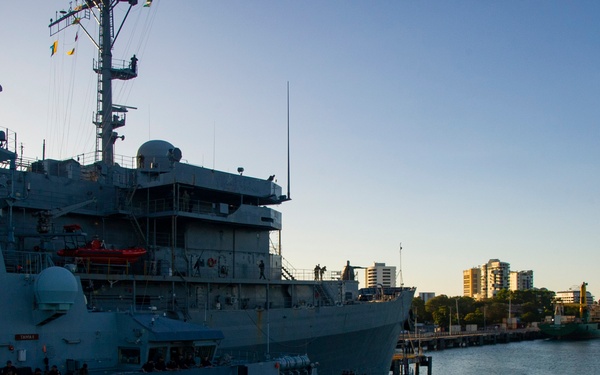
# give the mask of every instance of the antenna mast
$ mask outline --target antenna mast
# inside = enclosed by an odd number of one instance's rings
[[[112,49],[120,31],[132,7],[138,4],[137,0],[99,0],[94,2],[90,1],[76,2],[75,7],[70,7],[68,11],[57,12],[55,21],[51,19],[49,26],[51,37],[71,25],[79,26],[90,38],[98,50],[98,61],[94,63],[93,69],[98,74],[97,97],[97,111],[93,122],[96,126],[97,139],[96,146],[96,161],[101,150],[102,160],[105,164],[114,165],[114,143],[119,138],[124,139],[113,130],[125,125],[125,114],[130,107],[113,105],[112,92],[112,79],[128,80],[137,77],[137,59],[134,54],[130,61],[120,61],[113,67]],[[120,2],[129,2],[129,7],[116,34],[114,32],[114,18],[113,10]],[[90,19],[91,14],[99,23],[99,33],[97,42],[81,23],[81,19]],[[101,139],[101,148],[97,143]]]
[[[289,112],[289,80],[287,83],[287,164],[288,174],[287,178],[288,182],[287,191],[287,199],[289,200],[291,199],[290,192],[290,124],[289,117],[290,119]]]
[[[401,257],[402,245],[400,241],[399,250],[399,269],[398,274],[400,282],[400,286],[403,287],[404,283],[403,284],[402,269],[402,259]]]

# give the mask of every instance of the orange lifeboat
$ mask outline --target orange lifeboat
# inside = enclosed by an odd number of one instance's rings
[[[105,264],[119,264],[134,263],[142,256],[146,254],[146,249],[139,247],[117,248],[112,247],[108,248],[104,245],[104,242],[98,239],[87,242],[83,245],[73,247],[68,245],[64,249],[58,250],[57,255],[64,257],[71,257],[89,259],[91,262]],[[64,233],[75,233],[80,231],[82,228],[76,225],[64,225]]]

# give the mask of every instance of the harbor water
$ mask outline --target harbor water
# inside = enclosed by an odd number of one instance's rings
[[[600,352],[600,340],[572,341],[533,340],[504,344],[488,345],[476,347],[456,348],[439,351],[428,351],[423,354],[432,357],[432,375],[507,375],[541,375],[564,374],[600,374],[600,368],[594,360]],[[426,373],[426,369],[420,373]]]

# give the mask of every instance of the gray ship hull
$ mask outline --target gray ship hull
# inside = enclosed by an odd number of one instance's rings
[[[285,309],[270,310],[271,324],[264,311],[256,322],[247,322],[256,318],[253,314],[218,314],[210,316],[209,326],[224,327],[225,338],[222,344],[222,348],[233,351],[243,351],[266,352],[266,345],[262,343],[267,330],[271,331],[270,340],[270,351],[274,353],[297,352],[307,353],[312,360],[320,363],[319,374],[340,374],[344,369],[359,374],[388,375],[392,358],[402,325],[397,323],[403,320],[412,300],[413,291],[406,291],[405,295],[392,302],[293,310]],[[244,330],[249,331],[245,345],[239,345],[242,338]]]

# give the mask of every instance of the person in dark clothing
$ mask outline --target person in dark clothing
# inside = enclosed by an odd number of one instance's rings
[[[187,368],[192,368],[196,366],[196,360],[195,362],[194,357],[192,354],[188,354],[186,359],[185,359],[184,363]]]
[[[178,362],[172,359],[172,360],[168,362],[166,366],[167,368],[167,370],[172,371],[178,370],[180,368]]]
[[[84,363],[80,369],[79,370],[79,375],[89,375],[89,372],[87,363]]]
[[[201,360],[201,362],[200,366],[203,367],[211,367],[212,365],[212,363],[210,361],[208,355]]]
[[[48,373],[48,375],[61,375],[61,374],[57,366],[55,365],[53,365]]]
[[[136,58],[135,53],[131,59],[130,67],[131,69],[134,73],[137,73],[137,63],[138,59]]]
[[[149,360],[149,361],[145,363],[142,367],[142,372],[153,372],[155,369],[154,361],[153,360]]]
[[[163,357],[159,357],[159,358],[155,365],[155,370],[158,371],[166,371],[167,369],[165,361]]]
[[[263,261],[264,260],[260,260],[259,267],[260,272],[260,276],[259,279],[266,279],[264,272],[265,266],[265,265]]]
[[[12,361],[10,360],[9,359],[6,363],[6,365],[2,370],[2,374],[5,375],[17,375],[17,371],[16,367],[12,365]]]

